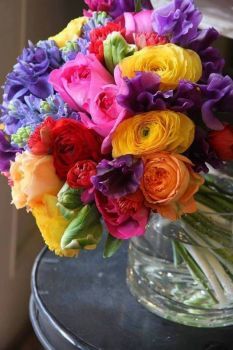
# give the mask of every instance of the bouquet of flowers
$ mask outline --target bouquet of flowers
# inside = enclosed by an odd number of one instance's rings
[[[173,0],[165,7],[153,9],[149,0],[84,0],[89,8],[82,17],[72,20],[62,32],[34,45],[30,41],[6,79],[1,110],[0,155],[0,170],[7,177],[12,193],[12,201],[17,209],[25,208],[32,213],[48,248],[61,256],[74,257],[82,250],[94,250],[102,239],[103,231],[108,231],[103,255],[110,258],[123,241],[145,233],[150,214],[154,212],[170,220],[176,220],[185,214],[193,214],[197,209],[196,193],[203,200],[205,191],[215,191],[210,183],[204,186],[204,173],[208,172],[208,164],[215,168],[220,167],[223,161],[233,159],[233,126],[229,124],[229,117],[233,112],[233,82],[231,78],[223,75],[224,61],[212,44],[218,37],[218,32],[212,28],[203,30],[199,28],[202,16],[192,0]]]

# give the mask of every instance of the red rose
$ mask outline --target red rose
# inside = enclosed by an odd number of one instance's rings
[[[219,131],[211,131],[209,134],[209,142],[212,147],[215,151],[218,156],[221,160],[226,161],[233,160],[233,126],[231,125],[225,125],[224,129]]]
[[[97,171],[96,170],[97,163],[93,161],[87,160],[83,160],[85,161],[79,161],[72,167],[68,173],[67,178],[67,182],[70,187],[76,189],[80,188],[84,188],[86,189],[91,187],[92,186],[91,179],[92,176],[96,175]]]
[[[56,125],[56,121],[53,118],[49,117],[47,119],[38,126],[30,137],[28,143],[28,145],[32,153],[36,155],[43,155],[47,154],[52,153],[53,139],[52,135],[52,131],[55,125]]]
[[[54,165],[56,169],[57,174],[61,179],[66,180],[67,174],[72,167],[80,160],[93,160],[99,162],[101,158],[101,144],[99,136],[93,131],[87,128],[81,123],[75,120],[63,118],[56,122],[56,124],[53,130],[53,149]]]

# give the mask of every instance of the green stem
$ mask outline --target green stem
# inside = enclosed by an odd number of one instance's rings
[[[188,268],[189,268],[190,272],[193,276],[201,285],[206,291],[215,303],[218,303],[218,301],[213,293],[209,287],[208,282],[206,282],[206,278],[199,266],[188,252],[183,244],[178,242],[174,242],[174,244],[178,253],[186,263]]]

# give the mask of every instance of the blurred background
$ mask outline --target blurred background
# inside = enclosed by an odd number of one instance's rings
[[[30,337],[30,325],[28,317],[28,305],[30,293],[30,277],[33,261],[43,245],[40,235],[36,228],[33,218],[23,210],[17,211],[10,204],[10,191],[6,181],[1,175],[0,183],[0,257],[0,350],[12,349],[17,350],[25,349],[36,350],[36,344]],[[41,39],[46,39],[50,36],[58,32],[65,27],[68,21],[82,14],[83,1],[77,0],[0,0],[0,46],[1,50],[0,61],[0,86],[4,83],[5,77],[15,63],[17,57],[27,43],[28,39],[35,43]],[[21,339],[25,339],[29,337],[28,345],[24,345]]]
[[[31,216],[24,211],[17,211],[10,204],[10,191],[5,179],[0,177],[1,196],[0,201],[0,282],[0,308],[1,312],[0,321],[0,350],[36,350],[40,348],[32,334],[28,317],[28,305],[30,293],[30,277],[33,261],[43,245],[40,235]],[[26,44],[28,39],[35,43],[41,39],[45,39],[58,32],[65,27],[68,21],[82,14],[83,1],[77,0],[0,0],[0,46],[1,50],[0,63],[0,82],[2,86],[6,75],[11,69],[21,51]],[[198,4],[203,9],[205,14],[204,25],[216,25],[226,37],[221,37],[217,44],[226,58],[226,72],[232,75],[233,59],[233,7],[232,0],[225,0],[220,2],[216,0],[198,0]],[[157,0],[161,3],[168,0]]]

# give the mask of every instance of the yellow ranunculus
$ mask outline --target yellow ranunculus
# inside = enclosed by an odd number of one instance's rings
[[[61,32],[54,36],[49,38],[50,40],[54,40],[58,46],[59,47],[61,48],[65,46],[68,41],[75,41],[81,34],[82,29],[83,25],[87,22],[87,17],[80,17],[76,19],[75,19],[70,22],[69,23],[66,28],[61,31]]]
[[[62,250],[60,246],[61,239],[64,232],[70,222],[63,217],[60,212],[56,205],[57,203],[57,197],[49,195],[45,195],[43,203],[38,204],[37,206],[33,208],[32,212],[36,220],[37,224],[46,244],[47,244],[50,250],[54,251],[57,255],[62,256],[69,257],[73,257],[77,255],[79,251],[71,249]]]
[[[113,157],[118,157],[123,155],[130,154],[137,156],[143,156],[150,155],[156,152],[166,151],[171,152],[182,153],[186,151],[193,142],[195,129],[194,123],[185,115],[181,113],[177,113],[169,110],[163,111],[153,111],[138,115],[125,120],[119,125],[113,135],[112,143],[113,149]]]
[[[133,55],[123,59],[120,63],[120,67],[123,77],[133,78],[136,72],[140,71],[157,73],[161,79],[161,83],[160,87],[162,90],[175,89],[182,78],[196,83],[202,76],[202,64],[199,56],[194,51],[182,48],[174,44],[164,44],[166,45],[149,46],[137,52]]]

